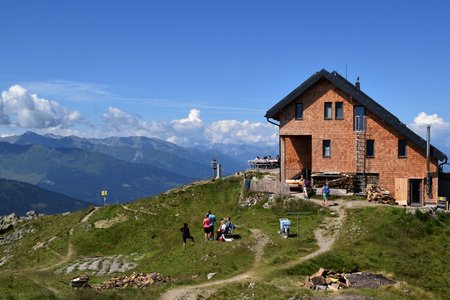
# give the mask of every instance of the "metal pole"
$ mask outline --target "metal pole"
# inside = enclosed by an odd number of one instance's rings
[[[430,125],[427,125],[427,147],[426,151],[427,161],[427,177],[426,181],[427,187],[426,193],[428,197],[429,200],[430,198],[430,194],[432,193],[431,188],[431,183],[430,164]]]

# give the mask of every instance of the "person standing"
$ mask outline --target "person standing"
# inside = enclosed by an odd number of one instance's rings
[[[210,240],[214,240],[214,227],[216,219],[215,215],[210,211],[208,212],[210,223],[209,222],[210,226],[210,237],[209,235]]]
[[[306,199],[309,199],[308,190],[310,186],[310,183],[308,179],[307,178],[303,180],[302,188],[303,188],[304,195]]]
[[[205,236],[205,240],[207,240],[209,239],[210,229],[210,223],[209,214],[206,214],[203,220],[203,225]]]
[[[326,182],[323,188],[322,195],[323,193],[323,206],[327,207],[329,206],[328,203],[328,199],[330,191],[329,192],[328,182]]]
[[[184,226],[179,230],[182,232],[183,244],[183,248],[186,249],[186,241],[187,239],[191,239],[194,244],[195,242],[195,241],[193,237],[191,236],[189,228],[187,223],[184,223]]]

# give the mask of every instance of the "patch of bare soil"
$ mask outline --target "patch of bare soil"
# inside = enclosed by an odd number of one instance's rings
[[[345,277],[349,280],[351,288],[373,288],[371,289],[382,287],[380,286],[395,284],[396,282],[387,278],[382,275],[378,274],[374,274],[366,272],[359,272],[357,273],[345,274]]]
[[[334,295],[332,296],[319,296],[317,297],[307,298],[305,299],[312,300],[372,300],[376,298],[357,295]]]
[[[128,220],[128,216],[124,214],[120,214],[115,217],[111,219],[103,220],[98,221],[94,223],[95,228],[102,229],[110,228],[111,227],[116,224],[125,222]]]

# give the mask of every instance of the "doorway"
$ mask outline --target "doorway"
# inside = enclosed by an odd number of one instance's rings
[[[421,205],[422,191],[422,180],[420,179],[409,179],[408,189],[409,191],[409,204],[415,206],[417,206]]]

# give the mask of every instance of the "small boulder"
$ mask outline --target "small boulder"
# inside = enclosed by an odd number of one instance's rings
[[[26,216],[30,218],[34,218],[38,217],[38,213],[34,210],[31,210],[27,212],[26,215]]]
[[[14,223],[16,224],[19,219],[19,218],[15,213],[11,213],[10,215],[3,217],[4,223],[10,223],[14,225]]]

